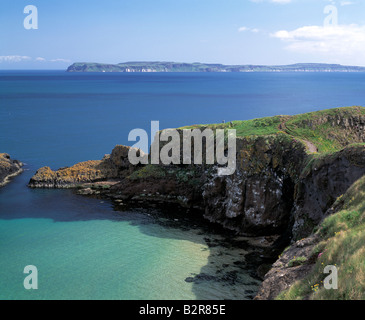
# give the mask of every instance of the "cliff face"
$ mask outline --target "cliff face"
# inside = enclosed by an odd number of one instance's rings
[[[31,187],[82,187],[78,192],[82,194],[90,194],[97,193],[115,200],[119,204],[155,206],[178,205],[189,210],[198,210],[208,220],[220,224],[236,233],[252,236],[265,235],[280,235],[285,244],[296,241],[288,252],[280,258],[266,277],[258,298],[271,299],[300,277],[300,272],[285,273],[282,268],[298,254],[308,255],[316,242],[311,237],[304,241],[298,240],[310,235],[323,219],[334,212],[333,203],[347,191],[351,185],[365,174],[365,112],[363,107],[336,109],[295,116],[277,117],[228,124],[212,125],[213,128],[221,128],[234,127],[240,134],[236,141],[236,152],[237,165],[235,173],[229,176],[217,176],[217,165],[131,165],[128,160],[129,147],[117,146],[110,155],[99,161],[89,161],[55,171],[47,167],[39,169],[29,183]],[[110,185],[101,187],[89,184],[102,182]],[[304,267],[298,266],[297,270],[310,270],[310,265]],[[268,134],[253,135],[255,131]],[[320,153],[311,152],[318,149]]]
[[[325,155],[311,161],[304,170],[295,188],[295,197],[293,213],[294,222],[293,233],[295,239],[299,239],[308,235],[323,219],[326,215],[327,210],[331,207],[337,198],[346,192],[351,185],[365,174],[365,150],[364,145],[356,145],[347,147],[340,151],[329,155]]]
[[[343,195],[339,196],[326,213],[323,221],[317,225],[314,232],[308,237],[300,240],[287,247],[272,266],[269,272],[265,275],[264,280],[255,299],[283,299],[350,300],[365,300],[365,294],[365,210],[365,174],[353,184]],[[337,280],[338,286],[337,290],[328,290],[323,286],[324,278],[328,275],[324,270],[326,266],[336,266],[338,279]]]
[[[275,136],[238,139],[237,144],[238,153],[237,158],[237,168],[235,174],[231,176],[219,176],[215,174],[209,177],[203,187],[203,195],[205,211],[204,217],[211,221],[219,223],[232,230],[250,235],[261,235],[285,232],[291,222],[290,214],[293,206],[294,187],[298,179],[303,161],[306,157],[305,148],[301,143],[283,134]]]
[[[274,299],[282,292],[290,287],[294,283],[304,278],[310,271],[319,253],[315,254],[315,250],[314,250],[319,238],[316,234],[308,237],[297,241],[284,251],[273,264],[268,272],[265,276],[263,281],[255,298],[257,300],[270,300]]]
[[[22,172],[22,169],[21,169],[23,165],[20,161],[16,160],[12,160],[10,156],[8,154],[4,153],[0,153],[0,187],[7,183],[9,178],[18,174]]]

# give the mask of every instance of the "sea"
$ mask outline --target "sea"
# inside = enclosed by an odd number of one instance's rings
[[[172,212],[135,208],[122,210],[107,200],[76,195],[72,190],[30,189],[26,185],[38,168],[45,166],[55,169],[87,160],[100,159],[118,144],[133,145],[134,141],[128,141],[129,132],[137,127],[150,132],[151,121],[159,121],[160,129],[181,127],[186,125],[217,123],[278,115],[290,115],[337,107],[365,105],[365,73],[116,73],[68,73],[64,71],[4,71],[0,72],[0,152],[5,152],[24,163],[24,172],[0,189],[0,299],[96,299],[149,300],[252,299],[261,282],[248,267],[250,257],[246,239],[225,232],[203,221]],[[37,289],[26,289],[24,283],[28,274],[23,272],[27,265],[36,266],[38,273]]]

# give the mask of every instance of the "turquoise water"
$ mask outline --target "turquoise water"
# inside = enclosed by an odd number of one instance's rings
[[[83,299],[87,298],[100,299],[153,299],[170,298],[191,299],[195,297],[190,283],[183,281],[192,273],[199,273],[201,268],[208,260],[208,251],[203,251],[207,247],[191,234],[185,240],[179,229],[166,231],[156,225],[150,225],[147,235],[136,225],[132,225],[126,221],[95,221],[55,222],[50,219],[21,219],[2,221],[0,226],[1,238],[1,299],[31,298],[40,299]],[[27,291],[23,287],[23,266],[30,264],[37,266],[39,274],[39,289]],[[215,297],[212,293],[206,297]]]
[[[234,263],[242,260],[246,251],[237,247],[227,250],[222,244],[230,245],[223,235],[202,227],[194,220],[171,219],[157,212],[151,214],[145,211],[117,211],[109,201],[78,196],[69,190],[36,190],[23,188],[31,172],[27,171],[0,190],[1,203],[0,238],[0,299],[197,299],[248,299],[260,283]],[[35,265],[38,270],[38,290],[24,290],[23,283],[25,276],[22,271],[26,265]],[[217,278],[197,283],[184,281],[189,278],[203,273]],[[211,242],[220,244],[210,247]],[[231,280],[231,272],[235,273]]]
[[[89,159],[100,159],[117,144],[130,144],[127,139],[129,131],[135,128],[149,129],[151,120],[160,120],[160,128],[177,127],[190,124],[240,120],[279,114],[295,114],[327,108],[354,105],[365,105],[365,73],[320,74],[316,73],[275,74],[265,73],[243,74],[69,74],[58,71],[46,71],[10,72],[0,71],[0,152],[5,152],[26,163],[25,172],[0,190],[0,299],[249,299],[260,284],[240,262],[245,260],[246,249],[231,246],[225,236],[213,229],[208,229],[198,222],[147,211],[119,211],[108,201],[77,196],[71,190],[32,190],[25,186],[38,167],[49,165],[54,169]],[[37,266],[39,274],[39,290],[29,290],[23,288],[24,267],[31,264]],[[199,274],[198,281],[190,282]]]

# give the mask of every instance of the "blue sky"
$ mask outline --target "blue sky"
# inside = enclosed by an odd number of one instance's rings
[[[32,0],[0,0],[0,69],[64,69],[73,62],[95,62],[116,63],[128,61],[164,61],[197,62],[232,64],[288,64],[300,62],[318,62],[365,66],[365,0],[340,1],[318,0],[108,0],[80,0],[68,1]],[[38,29],[25,30],[23,22],[27,15],[23,12],[26,5],[35,5],[38,10]],[[336,9],[338,17],[338,24],[331,20],[329,25],[325,25],[325,19],[334,12],[324,13],[325,8],[330,5]]]

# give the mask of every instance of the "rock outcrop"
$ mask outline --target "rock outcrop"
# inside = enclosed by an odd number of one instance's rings
[[[92,160],[75,164],[74,166],[61,168],[55,171],[54,171],[49,167],[40,168],[32,178],[29,183],[29,187],[36,188],[74,188],[82,184],[110,180],[120,180],[134,169],[128,160],[128,154],[130,147],[119,145],[115,147],[110,155],[105,155],[102,160]]]
[[[203,216],[213,222],[217,222],[228,228],[247,235],[265,235],[285,232],[291,222],[291,214],[294,198],[294,187],[298,180],[303,162],[307,155],[303,144],[283,134],[274,136],[237,139],[237,170],[232,176],[219,176],[215,174],[211,175],[203,186],[203,195],[205,212]]]
[[[16,160],[12,160],[9,154],[5,153],[0,153],[0,187],[4,185],[8,182],[10,178],[22,172],[22,168],[23,164],[20,161]]]
[[[266,274],[258,292],[255,298],[257,300],[271,300],[275,298],[283,291],[289,288],[294,282],[304,278],[312,268],[313,264],[316,260],[317,256],[314,251],[314,249],[318,241],[318,236],[313,235],[309,237],[298,241],[289,247],[281,254],[276,262],[272,265],[270,270]]]

